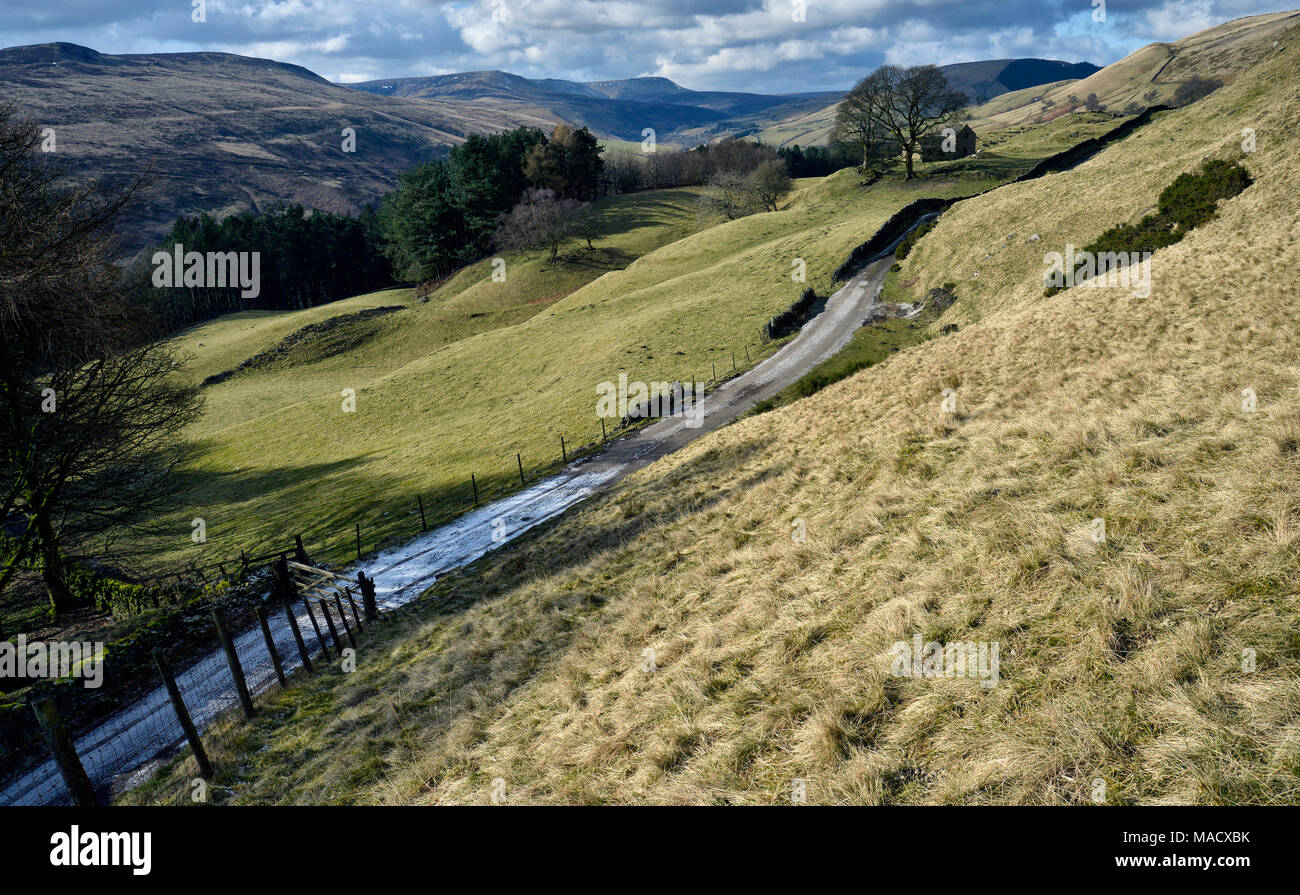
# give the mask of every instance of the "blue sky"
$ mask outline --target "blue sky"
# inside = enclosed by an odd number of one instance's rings
[[[658,0],[649,3],[626,0],[368,0],[204,0],[204,22],[194,22],[193,0],[1,0],[0,47],[65,40],[110,53],[220,51],[271,58],[304,66],[334,81],[350,81],[498,68],[528,76],[590,80],[648,75],[667,76],[690,88],[782,93],[845,88],[882,62],[937,64],[1025,56],[1107,64],[1150,42],[1173,40],[1233,18],[1291,8],[1286,3],[1237,0],[1106,0],[1105,21],[1093,22],[1093,0]]]

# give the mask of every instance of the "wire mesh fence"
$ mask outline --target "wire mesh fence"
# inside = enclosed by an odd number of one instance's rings
[[[97,788],[184,743],[186,736],[160,677],[153,689],[74,740],[75,751],[92,784]],[[278,611],[267,615],[267,628],[284,672],[289,675],[303,667],[290,618],[291,614],[310,653],[330,656],[328,624],[335,624],[341,639],[334,641],[334,653],[343,642],[354,644],[352,633],[360,628],[360,615],[354,604],[344,604],[344,613],[320,598],[313,600],[316,624],[302,599],[287,614],[281,602]],[[175,674],[176,683],[195,726],[201,729],[240,707],[239,687],[224,651],[214,647]],[[53,758],[26,770],[0,786],[0,804],[25,805],[69,804],[74,796]],[[254,624],[231,638],[248,692],[255,697],[270,690],[278,678],[261,624]]]
[[[283,601],[268,603],[267,632],[257,623],[246,624],[230,638],[250,696],[265,694],[278,680],[276,665],[265,639],[268,632],[284,673],[291,674],[304,667],[293,625],[303,640],[310,661],[337,656],[346,645],[355,646],[355,632],[362,626],[359,611],[346,589],[305,591],[311,608],[297,588],[309,585],[304,576],[297,574],[292,609],[285,613]],[[152,674],[144,694],[103,720],[75,733],[71,745],[93,787],[102,792],[112,781],[185,744],[186,734],[160,675]],[[175,682],[195,727],[202,731],[218,718],[241,709],[240,689],[223,648],[213,641],[175,673]],[[610,434],[623,434],[636,424],[625,425],[586,440],[557,437],[557,458],[526,465],[521,454],[514,455],[519,484],[502,475],[485,484],[472,475],[467,492],[467,511],[499,501],[505,506],[525,487],[562,465],[598,449]],[[39,761],[13,775],[0,770],[0,804],[52,805],[72,803],[74,795],[54,758]],[[194,564],[175,576],[179,581],[244,579],[260,561],[293,557],[304,562],[309,554],[300,534],[293,549],[274,550],[254,557],[245,549],[237,560],[200,567]],[[434,572],[421,572],[379,604],[387,610],[412,598],[409,589],[434,579]],[[362,553],[362,527],[358,523],[328,538],[355,540],[358,558]],[[770,333],[761,332],[756,352],[742,351],[747,366],[759,360],[771,342]],[[432,529],[421,497],[414,494],[422,532]],[[313,552],[327,544],[327,538],[309,536],[308,543]],[[456,514],[438,514],[433,521],[437,526],[456,518]],[[716,368],[711,368],[707,383],[711,388],[719,382]],[[386,572],[412,557],[400,557],[379,571]],[[723,379],[743,369],[736,358]]]

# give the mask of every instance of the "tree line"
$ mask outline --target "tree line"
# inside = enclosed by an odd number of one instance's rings
[[[299,205],[279,205],[261,213],[244,211],[219,220],[206,213],[178,219],[159,249],[145,261],[137,262],[136,276],[151,286],[151,305],[162,318],[164,328],[173,329],[233,311],[306,308],[347,296],[376,290],[392,283],[391,265],[383,252],[377,213],[369,207],[357,217],[320,211],[309,212]],[[174,282],[172,258],[175,252],[184,258],[232,252],[258,255],[258,279],[255,296],[225,280],[214,282],[206,275],[209,265],[203,262],[200,283]]]
[[[559,124],[548,138],[540,129],[524,127],[492,135],[472,135],[445,158],[430,160],[401,174],[397,188],[384,199],[379,212],[384,251],[398,277],[408,281],[441,278],[486,254],[502,217],[519,204],[527,189],[546,190],[548,195],[579,203],[595,198],[599,191],[603,164],[598,141],[588,129]]]
[[[147,286],[161,327],[170,330],[233,311],[305,308],[401,282],[439,280],[494,249],[547,248],[554,261],[561,243],[577,235],[591,241],[600,235],[600,221],[589,203],[598,197],[650,189],[708,184],[701,210],[730,219],[759,210],[775,210],[777,199],[789,190],[788,176],[816,176],[852,163],[843,147],[774,150],[755,142],[728,140],[687,150],[673,149],[637,154],[604,152],[591,131],[561,123],[549,135],[529,126],[490,135],[473,135],[443,158],[429,160],[400,174],[398,186],[378,205],[354,217],[281,204],[263,212],[246,211],[218,219],[208,214],[179,218],[157,250],[135,264],[134,277]],[[181,273],[182,260],[192,258],[202,271],[213,254],[224,256],[232,252],[258,255],[260,278],[254,295],[225,280]]]

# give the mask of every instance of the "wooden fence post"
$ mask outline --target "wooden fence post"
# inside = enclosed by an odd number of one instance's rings
[[[295,536],[295,557],[298,562],[305,565],[311,565],[310,560],[304,548],[301,533]]]
[[[281,661],[269,627],[266,610],[260,605],[255,607],[255,612],[262,630],[268,651],[272,661],[277,680],[282,688],[286,687],[287,683]]]
[[[246,719],[252,719],[254,710],[241,665],[233,641],[219,611],[213,607],[212,616],[219,637],[222,643],[235,685],[241,708]]]
[[[364,572],[358,571],[358,583],[361,590],[363,604],[368,622],[377,619],[377,604],[374,579],[365,577]]]
[[[333,641],[338,654],[341,659],[343,649],[337,628],[329,611],[328,604],[323,600],[318,598],[317,602],[325,619]]]
[[[750,363],[750,358],[747,345],[744,348],[746,359],[747,364]]]
[[[361,614],[358,608],[354,597],[351,588],[344,586],[343,593],[346,597],[353,614],[353,620],[358,632],[364,630]]]
[[[473,499],[475,508],[479,507],[479,501],[475,476],[472,473],[471,477],[471,481],[473,492]]]
[[[427,532],[428,530],[424,507],[421,496],[417,494],[417,499],[421,521],[422,531]]]
[[[283,604],[286,619],[291,628],[299,655],[304,667],[308,673],[314,673],[314,669],[311,663],[308,651],[304,641],[292,608],[291,602],[287,600]]]
[[[520,453],[517,453],[517,460],[521,482],[521,485],[525,484],[524,471],[523,471],[521,455]]]
[[[281,598],[288,623],[292,632],[299,655],[304,667],[309,674],[314,672],[307,649],[292,608],[294,588],[285,557],[278,557],[272,566],[273,574],[276,589]]]
[[[74,743],[51,698],[45,698],[38,701],[30,702],[42,732],[64,780],[77,804],[84,807],[100,805],[94,788],[76,752]]]
[[[357,559],[361,561],[362,555],[361,540],[359,523],[355,523]]]
[[[564,436],[562,434],[560,437],[562,452],[562,461],[567,463],[567,453]]]
[[[182,697],[172,669],[160,652],[154,650],[153,657],[158,670],[162,677],[172,705],[194,755],[201,778],[210,779],[213,775],[213,769]]]
[[[316,635],[322,652],[326,660],[329,661],[331,657],[327,644],[323,636],[322,631],[316,620],[315,615],[312,609],[310,600],[304,596],[303,600]]]
[[[347,620],[346,616],[340,596],[336,590],[333,598],[340,617],[340,622],[352,648],[355,650],[357,645]]]
[[[731,352],[732,367],[734,373],[736,369],[736,358],[734,348]]]
[[[606,440],[606,428],[605,421],[604,417],[600,417],[601,429],[601,436],[602,442]]]

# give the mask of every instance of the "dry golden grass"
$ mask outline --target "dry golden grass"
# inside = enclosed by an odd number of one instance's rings
[[[1239,18],[1171,43],[1151,43],[1084,79],[1075,80],[1001,96],[973,110],[977,128],[998,128],[1051,118],[1071,105],[1071,97],[1082,100],[1093,94],[1112,112],[1119,112],[1134,103],[1141,107],[1172,101],[1179,86],[1194,77],[1215,78],[1229,83],[1278,50],[1274,45],[1300,22],[1300,12],[1288,11]]]
[[[1295,274],[1300,262],[1297,62],[1300,50],[1293,31],[1284,51],[1202,103],[1179,111],[1078,169],[958,205],[908,259],[907,275],[958,280],[963,330],[908,350],[804,400],[720,430],[437,587],[364,643],[356,674],[326,674],[273,700],[259,723],[224,727],[214,744],[225,802],[485,803],[501,777],[507,802],[784,803],[800,778],[812,803],[1089,803],[1094,778],[1107,781],[1107,803],[1294,803],[1300,800],[1300,385]],[[1244,160],[1257,182],[1221,207],[1219,217],[1155,256],[1152,297],[1136,300],[1122,290],[1077,288],[1043,300],[1041,252],[1082,243],[1153,202],[1161,187],[1208,152],[1232,153],[1242,125],[1258,128],[1259,151]],[[968,679],[901,679],[890,676],[890,644],[912,638],[1001,643],[1000,683],[989,690]],[[183,802],[190,767],[181,760],[134,799]],[[990,239],[1021,233],[995,262],[983,260]],[[957,390],[957,412],[940,414],[942,389]],[[968,289],[970,264],[979,255],[982,290]],[[1087,536],[1093,518],[1106,520],[1105,544]],[[1255,413],[1240,409],[1245,387],[1259,394]],[[791,539],[793,520],[805,522],[807,542]],[[642,670],[650,648],[658,670]],[[1258,666],[1242,670],[1248,648]]]

